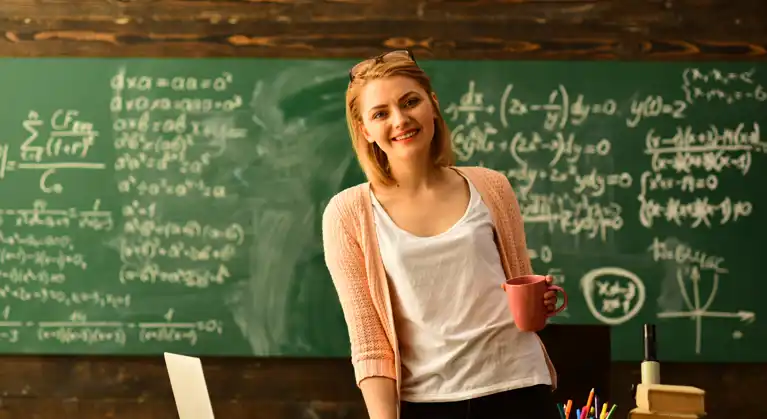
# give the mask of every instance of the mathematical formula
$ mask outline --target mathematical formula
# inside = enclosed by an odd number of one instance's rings
[[[688,68],[680,76],[680,87],[677,96],[637,93],[629,98],[593,97],[553,82],[549,94],[539,100],[522,97],[522,90],[509,83],[501,93],[485,94],[482,81],[469,80],[465,93],[445,106],[444,115],[453,123],[452,142],[458,161],[491,167],[505,174],[516,191],[525,225],[533,229],[542,224],[552,236],[545,241],[555,246],[529,250],[529,255],[540,272],[555,275],[556,282],[574,291],[565,279],[569,274],[554,262],[559,248],[571,255],[570,243],[577,247],[580,239],[604,242],[608,247],[590,247],[610,253],[610,242],[627,223],[638,224],[649,231],[668,228],[713,230],[761,215],[752,195],[742,195],[743,185],[731,188],[733,176],[751,185],[761,180],[748,178],[756,165],[763,165],[767,146],[757,119],[725,124],[710,121],[704,128],[689,122],[702,103],[767,102],[767,92],[755,77],[755,72],[729,73]],[[722,276],[727,275],[724,258],[687,245],[654,237],[647,247],[654,263],[673,263],[677,268],[677,286],[687,310],[667,310],[657,315],[662,318],[688,317],[696,321],[695,352],[702,353],[701,328],[704,317],[732,318],[747,323],[754,321],[755,313],[747,309],[730,312],[714,311],[714,301]],[[622,266],[598,266],[581,274],[579,287],[588,310],[599,322],[618,326],[641,314],[649,297],[644,278]],[[635,149],[631,162],[641,162],[642,170],[618,166],[615,152]],[[706,298],[699,295],[706,280],[713,281],[713,290]],[[625,128],[608,133],[603,127],[617,122]],[[575,236],[577,240],[556,247],[562,236]],[[733,331],[733,339],[741,339],[745,329]],[[632,212],[626,212],[625,203],[631,204]]]
[[[0,322],[0,342],[4,341],[12,343],[36,340],[41,342],[52,341],[62,344],[117,345],[124,346],[132,341],[143,343],[156,342],[183,342],[191,346],[195,346],[202,335],[223,335],[223,326],[221,321],[214,319],[185,322],[173,321],[174,309],[168,310],[164,317],[165,321],[155,322],[91,321],[83,311],[74,311],[66,321],[15,321],[12,316],[10,306],[5,306],[3,313],[4,320]]]
[[[234,78],[229,72],[203,79],[184,76],[152,77],[133,75],[123,67],[107,84],[113,95],[107,107],[113,114],[109,125],[103,127],[85,118],[79,110],[62,108],[49,113],[31,110],[19,124],[26,138],[0,140],[0,182],[16,182],[26,172],[38,177],[37,191],[28,191],[33,198],[24,205],[4,205],[0,210],[0,306],[7,303],[0,326],[0,339],[13,343],[31,340],[64,344],[116,345],[180,342],[195,346],[204,337],[224,334],[224,323],[219,319],[175,321],[173,308],[167,311],[163,321],[124,321],[125,315],[135,309],[165,287],[181,290],[188,302],[196,301],[187,296],[213,286],[225,286],[232,277],[230,266],[239,257],[246,238],[246,228],[223,217],[203,220],[188,202],[191,197],[202,208],[210,201],[228,198],[226,186],[210,182],[208,175],[216,159],[226,151],[229,141],[246,138],[248,130],[220,118],[211,120],[207,113],[235,111],[243,106],[241,94],[230,91]],[[56,310],[69,307],[73,314],[65,321],[15,320],[14,315],[31,304]],[[112,191],[87,190],[63,173],[72,174],[85,182],[97,176],[114,178]],[[119,197],[119,206],[103,204],[105,194]],[[87,317],[89,312],[100,313],[95,321]],[[194,313],[206,305],[198,301]],[[74,202],[66,199],[75,195],[82,197]],[[103,155],[115,156],[104,162]]]
[[[253,143],[268,124],[249,114],[248,95],[238,87],[236,73],[145,75],[124,66],[99,84],[109,95],[102,105],[109,118],[99,118],[65,103],[23,109],[16,122],[16,137],[0,138],[0,184],[24,193],[0,207],[0,308],[0,342],[54,342],[58,344],[115,345],[183,343],[191,346],[231,333],[225,320],[205,310],[220,308],[231,285],[250,274],[237,271],[251,262],[251,240],[257,240],[259,225],[252,219],[233,215],[242,205],[260,205],[238,190],[242,169],[265,155],[246,156],[232,143]],[[465,80],[465,90],[444,102],[443,113],[451,127],[452,145],[460,164],[488,166],[507,176],[518,197],[523,221],[532,232],[527,253],[540,273],[551,275],[570,292],[572,310],[587,310],[598,322],[618,326],[642,314],[657,297],[640,271],[610,261],[611,252],[626,245],[628,226],[642,232],[637,238],[647,253],[626,257],[641,266],[667,266],[680,304],[664,306],[650,314],[663,319],[690,319],[696,330],[695,352],[700,353],[702,319],[716,317],[754,323],[754,306],[721,311],[715,298],[730,271],[725,258],[711,250],[658,233],[672,231],[682,236],[694,229],[720,234],[730,225],[750,222],[764,214],[759,200],[745,191],[755,189],[767,149],[759,120],[718,121],[713,111],[700,125],[702,106],[765,106],[767,94],[756,71],[728,72],[690,67],[678,74],[678,91],[638,91],[623,95],[582,91],[553,80],[543,94],[532,95],[522,79],[496,88],[480,79]],[[600,261],[576,273],[566,263],[573,255]],[[37,309],[36,320],[23,318],[32,306],[72,315],[47,318]],[[88,189],[98,180],[107,190]],[[746,329],[738,329],[732,338],[740,339]]]

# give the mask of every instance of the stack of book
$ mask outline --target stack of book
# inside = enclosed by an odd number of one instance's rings
[[[628,419],[696,419],[706,417],[704,404],[705,394],[704,390],[689,386],[654,384],[639,384],[636,389],[636,408],[630,411]]]

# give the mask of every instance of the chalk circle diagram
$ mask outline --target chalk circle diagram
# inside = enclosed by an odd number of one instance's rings
[[[606,324],[613,325],[618,325],[627,321],[636,316],[643,306],[646,296],[646,290],[644,284],[638,276],[627,270],[616,267],[602,267],[587,272],[581,279],[581,288],[583,292],[586,304],[589,310],[596,319]],[[602,278],[607,279],[609,278],[620,281],[622,287],[626,287],[630,284],[634,285],[636,289],[636,295],[630,309],[621,315],[614,317],[609,317],[602,313],[595,303],[595,295],[599,292],[597,280]]]

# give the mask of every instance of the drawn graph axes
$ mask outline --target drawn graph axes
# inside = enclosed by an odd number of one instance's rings
[[[674,311],[661,312],[657,314],[658,318],[688,318],[695,321],[695,352],[699,355],[702,350],[702,332],[703,318],[723,318],[740,319],[741,322],[748,323],[753,323],[756,316],[754,312],[742,310],[734,312],[709,311],[718,291],[719,283],[719,274],[715,272],[713,275],[712,289],[706,301],[701,306],[700,289],[699,283],[701,279],[699,269],[693,268],[689,278],[692,283],[692,301],[688,294],[682,269],[677,269],[677,280],[684,303],[688,311]],[[742,333],[736,331],[733,335],[734,339],[742,337]]]

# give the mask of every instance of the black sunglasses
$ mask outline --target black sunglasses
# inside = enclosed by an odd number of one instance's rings
[[[406,49],[402,50],[396,50],[383,53],[373,58],[365,60],[353,66],[349,72],[350,83],[359,72],[361,70],[366,67],[372,62],[377,64],[384,62],[388,58],[396,57],[405,58],[410,60],[417,65],[414,55],[410,49]]]

